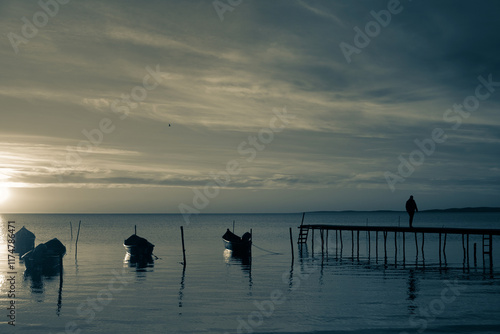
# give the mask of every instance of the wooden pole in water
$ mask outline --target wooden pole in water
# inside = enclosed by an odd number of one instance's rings
[[[303,214],[301,222],[301,227],[303,224],[305,216],[305,212],[303,212]]]
[[[405,232],[402,233],[403,241],[403,263],[405,263]]]
[[[71,240],[73,240],[73,234],[72,223],[70,220],[70,226],[71,236]]]
[[[339,231],[339,232],[341,247],[341,253],[342,255],[343,247],[343,243],[342,234],[342,230]]]
[[[354,258],[354,230],[351,230],[351,238],[352,248],[351,250],[352,258]]]
[[[418,257],[418,239],[416,231],[415,234],[415,238],[416,254],[417,259]]]
[[[370,259],[371,253],[371,233],[372,232],[368,231],[368,259]]]
[[[439,264],[441,267],[441,261],[442,263],[441,258],[441,233],[439,233]]]
[[[425,235],[426,234],[422,233],[422,249],[421,247],[422,251],[422,255],[424,259],[424,247],[425,239]]]
[[[470,267],[469,256],[469,234],[467,234],[467,265],[468,269]]]
[[[81,221],[80,219],[78,229],[77,236],[75,244],[75,261],[77,258],[77,252],[78,248],[77,248],[79,237],[80,231]]]
[[[320,229],[321,245],[321,251],[323,257],[324,251],[324,229]]]
[[[483,233],[482,238],[482,255],[483,269],[485,265],[485,251],[484,253],[485,249],[485,236]]]
[[[360,232],[358,229],[357,234],[357,258],[359,261],[359,242]]]
[[[336,252],[336,258],[338,255],[338,230],[335,230],[336,242],[336,250],[335,254]]]
[[[311,237],[312,243],[312,256],[314,256],[314,228],[311,229],[312,235],[312,239]]]
[[[376,259],[378,262],[378,231],[376,231]]]
[[[183,259],[183,265],[185,268],[186,264],[186,261],[185,248],[184,235],[183,226],[180,226],[181,232],[182,245]]]
[[[447,233],[445,233],[444,236],[443,250],[443,254],[445,262],[445,267],[447,264],[446,251],[446,247]]]
[[[290,237],[291,249],[292,259],[292,263],[294,260],[294,255],[293,240],[292,233],[292,229],[290,226],[289,231]]]
[[[474,265],[476,268],[477,264],[477,243],[474,243]]]
[[[329,249],[328,244],[329,234],[329,230],[327,228],[326,233],[326,252],[328,256],[328,247]]]
[[[464,234],[462,234],[462,239],[463,255],[463,260],[465,266],[466,256],[465,243],[464,238]]]
[[[395,261],[397,264],[397,248],[398,250],[397,245],[397,232],[395,232],[395,240],[394,238],[395,244]]]
[[[493,237],[490,233],[489,238],[489,243],[490,247],[489,251],[490,251],[489,257],[490,267],[490,271],[494,270],[493,269],[493,253],[492,249],[493,245]]]
[[[387,246],[386,248],[387,240],[387,232],[385,231],[383,231],[384,239],[384,259],[387,260]]]

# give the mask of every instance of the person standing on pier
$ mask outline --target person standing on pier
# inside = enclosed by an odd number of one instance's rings
[[[408,200],[407,199],[406,206],[406,211],[408,212],[409,216],[409,224],[410,228],[412,228],[413,218],[416,210],[417,213],[418,211],[418,209],[415,201],[414,200],[412,194]]]

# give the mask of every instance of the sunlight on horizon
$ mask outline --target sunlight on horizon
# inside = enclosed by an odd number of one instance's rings
[[[0,204],[1,204],[8,200],[10,196],[10,192],[9,187],[4,184],[0,184]]]

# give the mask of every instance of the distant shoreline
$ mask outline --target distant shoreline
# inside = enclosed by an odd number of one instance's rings
[[[121,213],[117,212],[111,213],[102,212],[86,213],[81,212],[73,213],[64,212],[56,213],[40,212],[42,213],[14,213],[0,213],[0,215],[183,215],[180,213],[126,213]],[[467,207],[463,208],[455,208],[439,209],[419,210],[420,213],[424,212],[463,213],[476,213],[480,212],[489,213],[487,212],[494,213],[500,212],[500,207]],[[403,210],[327,210],[323,211],[306,211],[305,214],[317,214],[340,213],[389,213],[406,212]],[[208,212],[199,214],[204,215],[280,215],[284,214],[286,215],[301,214],[304,212],[267,212],[261,213],[238,212],[218,213]]]

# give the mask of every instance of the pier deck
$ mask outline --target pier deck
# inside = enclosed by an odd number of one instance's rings
[[[482,246],[483,266],[485,262],[485,256],[489,256],[489,264],[491,269],[493,266],[492,254],[493,242],[493,236],[500,236],[500,229],[462,228],[436,227],[417,227],[381,226],[346,225],[312,224],[301,224],[299,227],[300,231],[297,244],[306,244],[310,230],[312,233],[312,250],[314,255],[314,231],[319,230],[321,239],[321,252],[324,253],[324,245],[326,239],[326,248],[328,251],[328,235],[329,231],[335,231],[336,252],[337,252],[340,239],[340,253],[342,257],[343,243],[342,233],[346,231],[351,233],[352,257],[355,253],[354,249],[355,239],[354,234],[356,231],[357,239],[357,256],[359,259],[359,246],[360,232],[367,232],[367,239],[369,252],[371,251],[371,232],[375,232],[376,256],[378,259],[378,233],[382,231],[384,247],[384,258],[387,259],[387,238],[389,233],[394,233],[394,245],[396,252],[396,261],[397,263],[398,233],[403,234],[402,243],[403,261],[405,261],[406,240],[405,233],[414,233],[415,239],[416,254],[418,259],[419,244],[417,235],[421,233],[421,249],[423,258],[424,250],[425,234],[433,234],[439,236],[439,262],[441,266],[441,256],[443,255],[446,264],[446,239],[448,234],[461,235],[464,259],[464,263],[469,267],[469,235],[478,235],[482,236]],[[477,246],[474,242],[474,263],[476,266],[477,260]],[[444,242],[441,241],[444,234]]]

